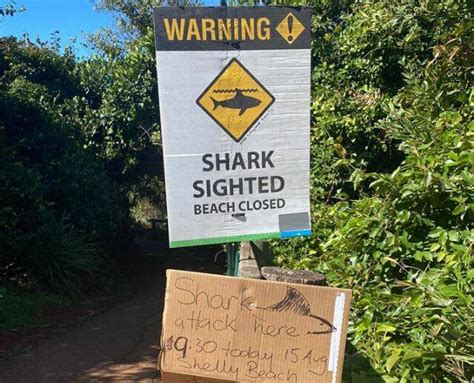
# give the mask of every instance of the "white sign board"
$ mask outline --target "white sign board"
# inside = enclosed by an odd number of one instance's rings
[[[162,7],[154,10],[159,95],[165,171],[170,247],[176,247],[272,238],[285,238],[310,234],[309,170],[310,92],[310,26],[311,12],[310,8],[274,7],[192,7]]]

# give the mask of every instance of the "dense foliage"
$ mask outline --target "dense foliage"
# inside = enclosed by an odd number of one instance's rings
[[[146,225],[163,212],[164,197],[159,146],[157,94],[153,36],[149,2],[138,3],[125,1],[110,1],[98,6],[116,15],[118,25],[115,31],[103,30],[90,37],[90,45],[97,53],[79,61],[70,48],[60,54],[60,44],[55,36],[47,42],[1,38],[0,43],[0,227],[0,286],[54,290],[75,294],[82,293],[89,278],[101,271],[110,244],[131,240],[130,228],[133,221]],[[20,9],[11,1],[1,8],[2,15],[11,16]]]
[[[474,213],[474,140],[472,72],[473,68],[471,16],[466,1],[378,1],[314,1],[312,96],[312,166],[311,171],[313,226],[314,234],[311,238],[274,243],[278,263],[287,267],[317,270],[326,274],[331,285],[351,288],[354,292],[349,339],[353,347],[349,348],[345,376],[346,381],[359,382],[383,380],[389,382],[470,382],[474,369],[474,327],[472,251],[474,236],[472,221]]]
[[[94,36],[95,48],[102,53],[82,63],[80,67],[81,83],[86,91],[86,95],[78,107],[84,111],[78,117],[78,123],[86,140],[86,147],[94,150],[101,159],[107,163],[116,180],[120,183],[130,203],[133,218],[142,225],[147,225],[151,219],[164,212],[163,169],[161,159],[158,106],[153,31],[151,27],[145,34],[124,44],[103,34]]]
[[[80,76],[74,56],[70,52],[60,55],[48,46],[39,46],[7,38],[0,41],[0,158],[0,225],[2,229],[0,236],[1,250],[0,259],[1,281],[2,285],[18,285],[41,286],[77,294],[81,289],[81,280],[89,274],[99,269],[104,246],[109,241],[126,219],[128,206],[123,201],[105,167],[94,152],[85,148],[85,140],[72,116],[77,113],[76,99],[84,96],[85,90],[81,87]]]

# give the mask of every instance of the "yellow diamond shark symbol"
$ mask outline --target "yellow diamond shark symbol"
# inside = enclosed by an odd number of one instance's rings
[[[276,28],[280,35],[291,45],[301,34],[305,29],[302,23],[290,12],[280,23]]]
[[[240,141],[258,121],[274,102],[275,98],[270,93],[238,60],[233,58],[196,100],[197,104],[236,142]]]

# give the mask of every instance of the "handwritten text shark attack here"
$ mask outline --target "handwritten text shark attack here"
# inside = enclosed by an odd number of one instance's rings
[[[291,338],[295,338],[312,334],[321,335],[330,334],[333,329],[329,331],[315,332],[289,325],[274,326],[270,325],[266,321],[254,313],[263,310],[276,313],[272,306],[264,308],[257,307],[254,301],[255,299],[247,289],[243,289],[238,296],[234,295],[224,296],[220,294],[211,294],[200,288],[199,284],[196,284],[192,278],[183,277],[177,279],[174,284],[177,293],[177,302],[182,305],[192,308],[193,306],[206,308],[225,315],[209,318],[203,318],[201,309],[196,311],[192,310],[186,318],[178,318],[175,323],[178,328],[195,330],[206,329],[221,332],[229,331],[238,332],[235,326],[236,318],[228,314],[230,312],[240,312],[251,313],[255,319],[253,326],[253,331],[256,335],[260,335],[272,337],[286,336]],[[324,323],[319,322],[322,320],[332,327],[332,325],[322,318],[313,316],[316,320],[314,326],[318,327]],[[288,295],[279,303],[288,301]],[[302,314],[297,314],[300,316],[306,316]]]
[[[283,191],[285,187],[285,180],[282,176],[276,175],[271,176],[253,176],[234,178],[219,178],[215,180],[206,179],[195,180],[192,185],[194,190],[193,196],[195,199],[206,198],[215,198],[233,196],[251,196],[255,194],[274,194]],[[246,153],[237,152],[231,156],[230,153],[217,153],[213,154],[209,153],[203,155],[201,159],[203,164],[202,171],[207,173],[211,172],[260,169],[276,168],[272,159],[273,151],[269,151],[255,152],[251,151]],[[285,205],[285,200],[281,198],[268,198],[270,199],[242,200],[237,202],[231,201],[218,202],[206,204],[194,204],[194,215],[208,214],[244,212],[262,210],[282,209]]]
[[[278,307],[289,313],[298,314],[300,318],[310,316],[311,308],[303,294],[287,290],[286,296],[279,302],[264,308],[256,305],[256,299],[248,288],[240,289],[237,295],[212,292],[201,287],[199,282],[190,277],[180,277],[173,281],[173,286],[176,291],[175,302],[188,308],[182,312],[188,314],[174,318],[175,335],[167,336],[165,348],[178,353],[177,361],[181,368],[209,373],[217,374],[239,380],[243,378],[262,379],[266,381],[299,383],[309,381],[299,378],[302,368],[317,378],[326,374],[328,366],[328,355],[316,347],[299,348],[289,347],[280,353],[270,349],[255,348],[251,345],[243,347],[233,345],[231,341],[242,330],[236,326],[237,316],[250,315],[253,323],[249,323],[257,340],[261,336],[271,339],[285,338],[285,342],[318,333],[310,331],[314,326],[319,327],[317,318],[326,320],[313,315],[308,327],[300,321],[295,326],[272,323],[272,312],[279,317]],[[210,359],[202,357],[219,353],[220,359]],[[258,318],[261,310],[267,311],[266,319]],[[280,368],[279,361],[284,361],[289,368]],[[178,335],[183,331],[187,334],[195,334],[197,337]],[[331,332],[321,332],[318,336],[326,336]],[[240,367],[236,363],[239,359],[247,363],[239,363]],[[300,304],[304,304],[301,311]]]

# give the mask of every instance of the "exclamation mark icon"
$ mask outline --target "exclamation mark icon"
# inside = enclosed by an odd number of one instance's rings
[[[288,27],[288,36],[287,38],[289,42],[292,42],[293,40],[292,31],[293,33],[293,28],[294,16],[291,14],[289,14],[287,19]]]
[[[283,18],[276,28],[277,31],[285,41],[291,44],[298,39],[298,38],[303,32],[305,28],[297,17],[290,12],[286,17]]]

